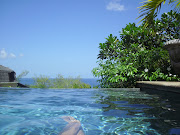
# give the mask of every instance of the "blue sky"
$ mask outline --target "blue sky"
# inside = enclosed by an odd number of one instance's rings
[[[93,78],[91,71],[94,67],[98,66],[96,62],[99,49],[99,43],[105,42],[105,38],[112,34],[119,37],[119,32],[129,23],[138,23],[140,19],[136,19],[139,14],[138,8],[141,4],[142,0],[0,0],[0,65],[3,65],[12,69],[18,74],[25,70],[29,71],[29,74],[25,77],[33,77],[36,75],[45,75],[51,77],[56,77],[57,74],[61,74],[65,77],[71,76],[75,77],[79,75],[83,78]],[[170,6],[164,5],[161,10],[161,12],[167,12],[174,8]]]

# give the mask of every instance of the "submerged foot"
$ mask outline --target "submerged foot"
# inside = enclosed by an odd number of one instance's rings
[[[59,134],[62,135],[85,135],[83,130],[81,126],[81,124],[79,120],[77,120],[71,116],[63,116],[62,119],[67,122],[68,122],[68,123],[61,133]]]
[[[71,116],[63,116],[62,119],[67,122],[69,123],[74,122],[79,122],[79,123],[81,122],[77,120]]]

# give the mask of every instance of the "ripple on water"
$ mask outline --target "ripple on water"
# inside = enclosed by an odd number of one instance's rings
[[[155,95],[151,95],[144,93],[136,91],[119,91],[97,90],[90,89],[86,90],[62,90],[28,89],[30,90],[15,89],[14,91],[9,89],[0,90],[0,96],[3,102],[0,102],[0,134],[3,135],[56,135],[65,127],[67,123],[61,119],[61,117],[69,115],[81,121],[82,126],[86,134],[86,135],[107,134],[134,134],[132,135],[148,134],[158,135],[162,132],[155,127],[155,120],[160,120],[159,115],[161,112],[164,118],[164,109],[160,106],[166,106],[163,108],[172,107],[169,103],[165,102],[161,102],[161,99]],[[167,123],[160,121],[158,127],[169,128]],[[168,111],[170,112],[172,110],[165,110]]]

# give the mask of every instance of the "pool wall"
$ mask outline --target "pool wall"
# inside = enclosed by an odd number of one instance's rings
[[[139,90],[150,89],[163,91],[172,92],[179,93],[180,95],[180,82],[176,82],[160,81],[137,81],[136,87],[139,88],[141,89]]]

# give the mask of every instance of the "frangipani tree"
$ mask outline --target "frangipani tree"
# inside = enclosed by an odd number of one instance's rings
[[[144,27],[144,22],[139,27],[134,23],[130,23],[126,25],[126,27],[122,29],[120,35],[119,39],[111,34],[107,39],[106,37],[106,42],[99,44],[98,64],[98,67],[94,68],[92,72],[95,77],[99,77],[100,87],[105,88],[135,87],[137,81],[180,81],[179,76],[175,75],[173,70],[172,70],[169,58],[168,53],[165,49],[163,49],[164,44],[167,40],[171,40],[176,39],[180,37],[180,14],[172,11],[161,15],[161,19],[156,19],[153,24],[149,25],[148,28]]]

